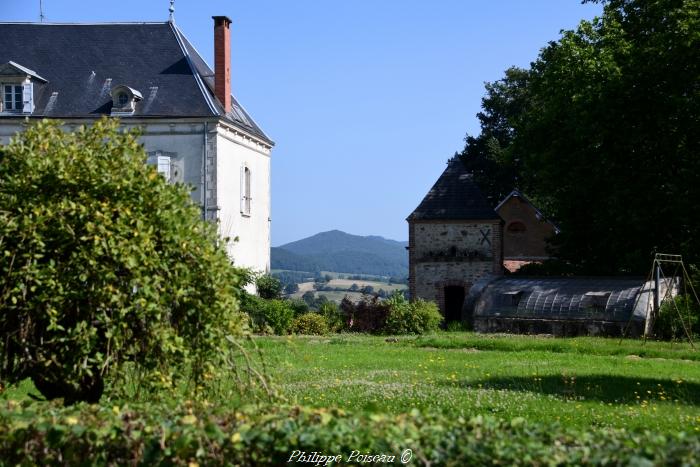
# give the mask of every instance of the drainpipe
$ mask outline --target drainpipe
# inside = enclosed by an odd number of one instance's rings
[[[203,183],[203,219],[207,221],[207,214],[208,210],[207,201],[207,170],[208,148],[208,122],[204,121],[204,136],[203,140],[204,144],[204,148],[202,165]]]

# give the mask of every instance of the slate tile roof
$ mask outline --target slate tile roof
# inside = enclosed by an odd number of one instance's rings
[[[12,61],[35,72],[49,82],[35,84],[35,110],[31,116],[55,118],[92,118],[110,114],[112,105],[110,90],[121,83],[137,90],[143,95],[143,100],[137,102],[132,117],[151,118],[220,117],[269,143],[274,144],[236,100],[232,98],[232,111],[226,114],[214,94],[213,72],[173,22],[159,23],[56,24],[48,23],[0,23],[0,65]],[[24,118],[24,115],[10,116],[4,115],[0,118]]]
[[[450,161],[447,167],[416,209],[408,216],[407,221],[430,220],[482,220],[501,219],[490,205],[473,180],[471,175],[462,162],[455,158]]]

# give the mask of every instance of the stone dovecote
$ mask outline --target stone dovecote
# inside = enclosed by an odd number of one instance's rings
[[[471,322],[472,318],[464,311],[464,302],[472,285],[485,275],[501,275],[503,270],[503,222],[480,191],[460,160],[453,159],[420,204],[407,219],[409,226],[409,287],[412,298],[420,298],[437,302],[447,321],[464,321]]]

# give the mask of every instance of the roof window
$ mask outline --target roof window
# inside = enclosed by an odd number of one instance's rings
[[[125,85],[118,85],[113,87],[110,93],[112,98],[112,104],[111,116],[125,116],[132,115],[135,110],[135,103],[143,99],[142,94],[137,90]]]
[[[46,83],[47,81],[33,71],[13,61],[0,64],[0,112],[7,113],[18,113],[31,114],[34,110],[34,82],[41,83]]]

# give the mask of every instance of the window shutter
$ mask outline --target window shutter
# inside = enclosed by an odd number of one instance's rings
[[[33,98],[33,92],[31,80],[27,79],[23,83],[22,89],[23,99],[23,113],[32,113],[34,109]]]
[[[246,194],[245,193],[245,167],[243,164],[240,169],[240,212],[245,213]]]
[[[251,179],[252,175],[250,170],[247,166],[245,169],[245,189],[246,201],[245,210],[246,214],[250,215],[251,211],[252,196],[251,189]]]

